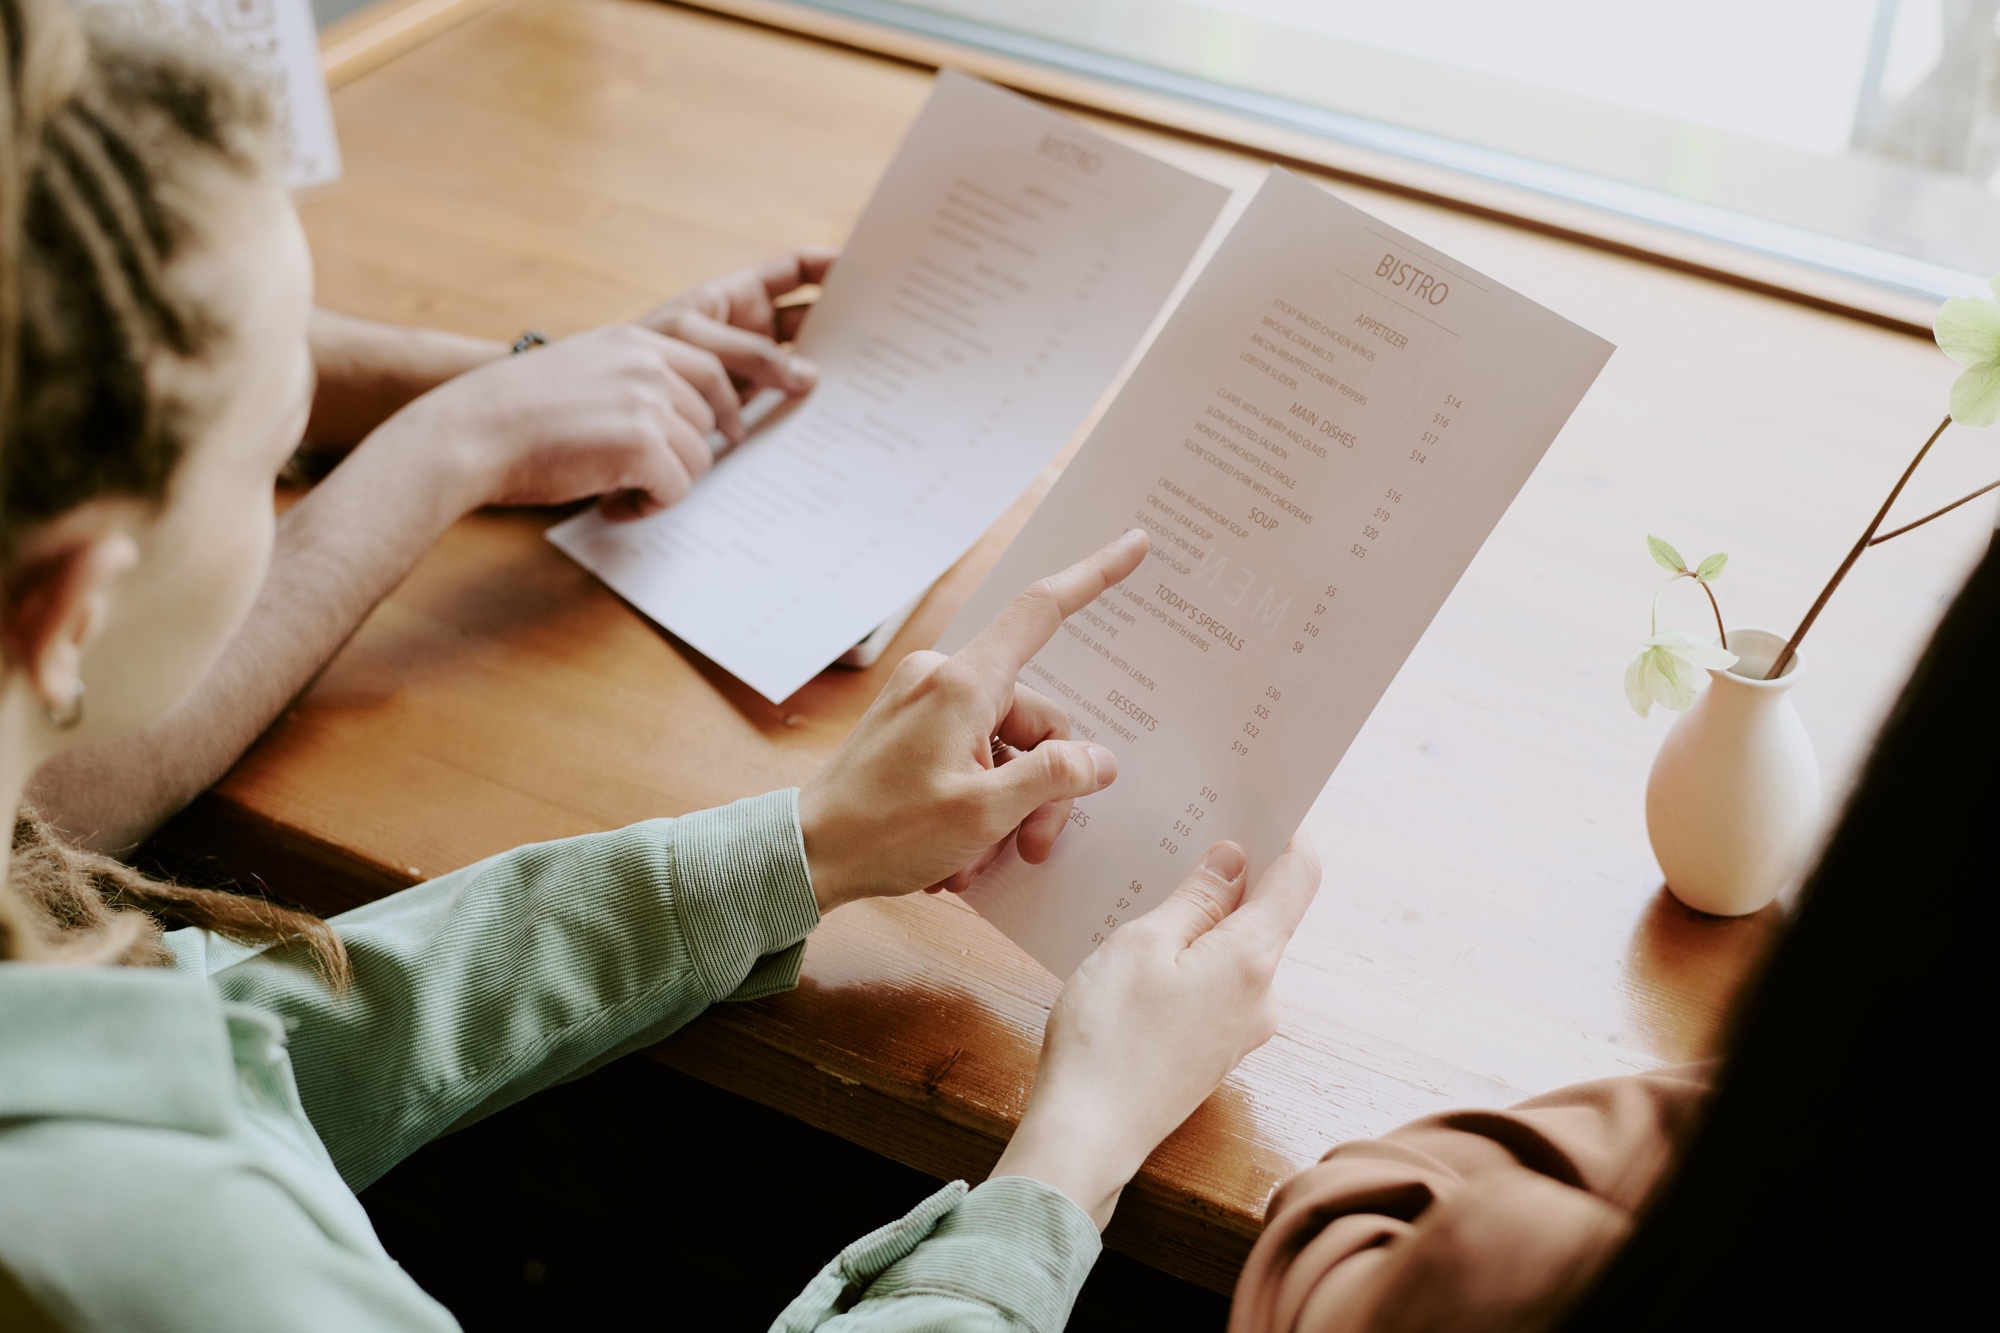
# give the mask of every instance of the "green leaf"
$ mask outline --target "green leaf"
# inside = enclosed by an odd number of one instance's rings
[[[1991,425],[2000,419],[2000,362],[1968,369],[1959,375],[1951,390],[1951,414],[1954,420],[1962,425],[1982,427]]]
[[[1957,297],[1943,303],[1934,321],[1934,336],[1939,347],[1948,357],[1969,368],[1990,364],[2000,359],[2000,303],[1973,297]]]
[[[1643,650],[1627,667],[1624,680],[1624,687],[1627,699],[1633,709],[1642,718],[1648,717],[1653,697],[1645,687],[1644,669],[1647,656]]]
[[[1696,569],[1696,579],[1704,584],[1713,582],[1723,571],[1729,558],[1726,553],[1715,553],[1704,559]]]
[[[1686,565],[1679,553],[1670,545],[1658,537],[1647,535],[1648,548],[1653,559],[1664,568],[1675,573],[1686,572]]]

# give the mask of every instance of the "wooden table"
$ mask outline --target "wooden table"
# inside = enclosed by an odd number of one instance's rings
[[[1619,689],[1658,576],[1641,539],[1657,531],[1690,555],[1732,553],[1719,593],[1733,624],[1789,628],[1942,408],[1953,367],[1920,340],[1461,213],[1345,184],[1337,192],[1616,341],[1621,349],[1410,659],[1309,817],[1327,880],[1282,972],[1283,1027],[1152,1159],[1121,1207],[1110,1242],[1165,1269],[1227,1291],[1275,1184],[1335,1143],[1456,1103],[1503,1103],[1565,1082],[1702,1056],[1733,985],[1769,935],[1775,911],[1737,922],[1697,918],[1664,896],[1643,832],[1647,763],[1672,715],[1634,718]],[[352,312],[510,338],[530,323],[558,334],[633,315],[662,293],[797,242],[840,242],[927,90],[929,71],[691,10],[634,0],[505,0],[344,85],[333,98],[349,176],[303,206],[326,304]],[[1025,517],[1029,495],[937,587],[881,667],[822,675],[781,708],[770,705],[636,615],[540,539],[548,514],[482,514],[460,524],[232,774],[168,835],[328,911],[516,845],[714,805],[803,779],[839,744],[901,652],[931,642]],[[922,896],[843,909],[818,930],[794,993],[717,1010],[656,1050],[663,1061],[939,1176],[982,1177],[1023,1109],[1054,981],[963,906]],[[1796,697],[1836,795],[1992,520],[1983,503],[1868,555],[1807,642]],[[1905,502],[1913,515],[1990,478],[1996,453],[1976,432],[1953,432]],[[1224,149],[1100,119],[1100,128],[1241,189],[1262,165]],[[1703,613],[1676,591],[1666,620],[1698,629]]]

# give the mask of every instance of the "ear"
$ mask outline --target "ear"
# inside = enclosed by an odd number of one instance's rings
[[[113,584],[139,562],[139,550],[130,535],[116,530],[98,532],[38,555],[12,578],[0,634],[9,666],[22,671],[30,687],[51,714],[60,715],[72,710],[82,690],[83,654],[99,635],[107,618]]]

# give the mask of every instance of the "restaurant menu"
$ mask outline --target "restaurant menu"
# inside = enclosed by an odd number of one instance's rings
[[[1032,519],[937,645],[960,648],[1021,589],[1136,526],[1150,534],[1151,552],[1136,573],[1071,619],[1019,679],[1067,709],[1075,735],[1116,752],[1120,776],[1110,789],[1077,803],[1048,863],[1031,867],[1010,850],[968,889],[967,900],[1053,972],[1064,977],[1116,929],[1160,904],[1220,838],[1243,844],[1255,875],[1279,854],[1427,625],[1613,351],[1608,343],[1298,177],[1274,169]]]
[[[963,75],[944,73],[877,187],[805,327],[798,349],[821,366],[820,386],[721,460],[681,504],[643,520],[613,524],[590,512],[552,528],[549,538],[636,607],[772,701],[781,701],[924,592],[1029,485],[1097,404],[1171,294],[1229,196],[1226,189],[1112,141],[1038,104]]]

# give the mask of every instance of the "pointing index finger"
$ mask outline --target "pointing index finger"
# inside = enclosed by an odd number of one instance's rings
[[[1056,633],[1064,620],[1130,575],[1142,562],[1149,545],[1145,531],[1134,528],[1088,557],[1024,590],[958,655],[975,668],[982,679],[1001,691],[1011,687],[1020,670]]]

